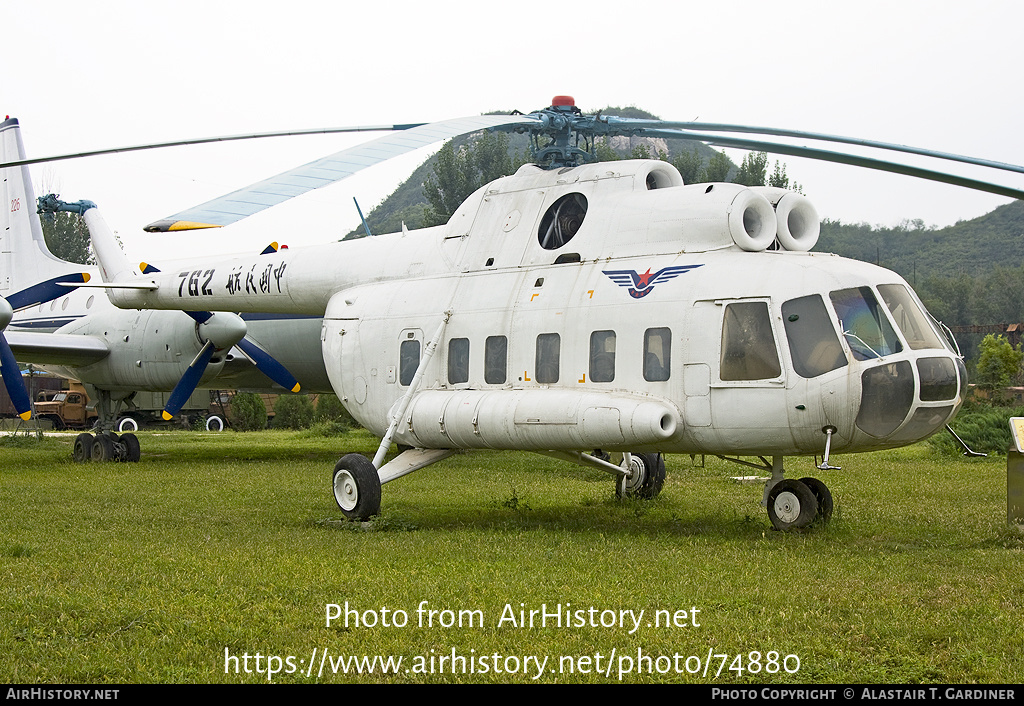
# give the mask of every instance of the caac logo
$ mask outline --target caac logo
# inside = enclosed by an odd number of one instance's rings
[[[645,273],[639,273],[634,270],[625,270],[603,271],[611,280],[620,286],[628,288],[630,295],[634,298],[642,298],[651,292],[656,284],[671,279],[703,265],[687,265],[683,266],[672,266],[664,268],[654,273],[648,268]]]

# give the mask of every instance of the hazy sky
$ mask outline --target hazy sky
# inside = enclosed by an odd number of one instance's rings
[[[547,106],[554,94],[572,94],[584,110],[635,104],[665,119],[716,121],[807,130],[868,138],[1024,164],[1018,77],[1024,4],[1010,1],[825,3],[821,2],[650,2],[634,13],[620,2],[509,4],[499,13],[476,2],[288,3],[185,1],[163,4],[97,0],[87,4],[58,0],[41,7],[1,0],[7,67],[0,79],[0,112],[19,118],[29,156],[190,137],[309,127],[431,121],[501,109],[531,110]],[[352,196],[369,212],[426,154],[382,167],[217,232],[190,236],[144,235],[143,224],[368,138],[359,135],[275,140],[177,149],[79,160],[32,168],[36,187],[58,187],[63,198],[95,200],[133,257],[147,259],[218,251],[259,250],[272,239],[296,245],[334,240],[358,224]],[[781,158],[824,218],[892,225],[907,217],[942,226],[985,213],[1008,199],[861,169]],[[957,172],[1024,188],[1024,177],[960,168]]]

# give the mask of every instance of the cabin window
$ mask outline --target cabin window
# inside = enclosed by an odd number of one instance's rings
[[[559,379],[560,347],[560,336],[556,333],[539,334],[536,341],[536,372],[535,377],[537,382],[543,384],[557,383]]]
[[[854,356],[858,360],[870,360],[902,351],[902,345],[869,286],[832,291],[830,297],[839,319],[841,328]]]
[[[790,351],[796,373],[805,378],[813,378],[828,372],[847,365],[848,361],[835,331],[833,322],[820,295],[810,295],[785,302],[781,308]]]
[[[507,377],[507,338],[503,336],[491,336],[485,340],[485,359],[484,363],[485,371],[484,377],[487,384],[505,384]]]
[[[781,369],[771,324],[767,302],[741,302],[727,305],[724,317],[720,371],[722,380],[733,381],[772,379],[781,376]]]
[[[644,379],[648,381],[668,381],[670,373],[671,332],[669,328],[651,328],[646,330],[644,338],[644,356],[643,371]]]
[[[596,331],[592,333],[590,340],[589,374],[592,382],[610,382],[614,380],[615,374],[615,358],[616,336],[615,331]]]
[[[450,384],[459,384],[468,382],[469,378],[469,367],[470,343],[468,338],[458,338],[449,340],[448,349],[448,380]]]
[[[411,384],[417,370],[420,358],[420,342],[417,340],[406,340],[401,342],[400,349],[400,370],[399,381],[402,386],[407,386]]]
[[[552,250],[560,248],[571,240],[579,230],[587,212],[588,204],[586,197],[579,193],[571,193],[563,196],[553,203],[544,214],[538,232],[539,244],[545,249]]]
[[[898,284],[879,285],[878,289],[892,316],[911,349],[915,350],[924,349],[940,349],[944,348],[943,344],[928,321],[926,315],[907,288]]]

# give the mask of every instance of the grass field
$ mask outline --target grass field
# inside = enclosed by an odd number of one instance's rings
[[[799,535],[774,532],[760,504],[761,489],[729,480],[748,471],[719,461],[669,457],[666,488],[656,501],[615,501],[610,476],[530,454],[478,453],[457,456],[384,486],[382,517],[365,524],[344,523],[329,491],[330,470],[343,451],[373,452],[376,442],[362,431],[331,439],[287,432],[142,434],[142,463],[73,465],[70,436],[0,440],[0,601],[0,680],[8,682],[531,682],[679,681],[704,683],[785,682],[1021,682],[1024,673],[1024,536],[1006,526],[1005,458],[966,460],[938,455],[925,446],[834,459],[844,470],[821,473],[836,497],[836,514],[830,527]],[[356,673],[338,657],[376,655],[404,660],[394,672]],[[519,611],[542,610],[570,614],[568,622],[519,626]],[[325,625],[328,604],[356,611]],[[812,473],[809,459],[791,460],[793,478]]]

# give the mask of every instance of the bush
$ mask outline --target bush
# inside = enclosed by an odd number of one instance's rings
[[[950,425],[973,451],[981,453],[1005,455],[1009,449],[1014,448],[1014,443],[1010,432],[1009,421],[1010,417],[1024,417],[1024,408],[978,406],[971,409],[962,410]],[[928,444],[942,452],[960,454],[962,450],[953,437],[943,429],[928,439]]]
[[[349,413],[336,395],[332,394],[320,394],[317,399],[315,420],[318,424],[325,423],[328,427],[342,430],[355,429],[360,426]]]
[[[314,413],[313,405],[308,396],[304,395],[282,395],[277,400],[274,406],[274,413],[273,428],[303,429],[307,428],[313,423]]]
[[[266,428],[267,420],[267,413],[266,406],[262,398],[254,393],[237,393],[232,399],[230,406],[230,422],[233,429],[237,431],[258,431]]]

